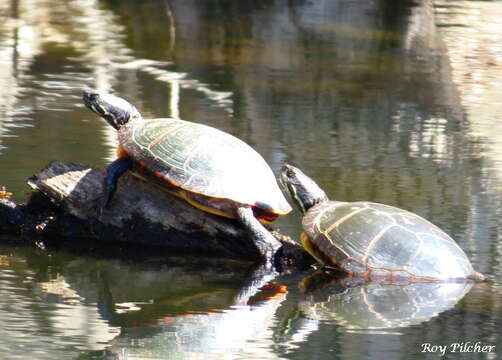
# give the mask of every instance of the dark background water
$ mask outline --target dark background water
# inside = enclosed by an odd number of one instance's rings
[[[474,2],[450,2],[434,8],[429,1],[222,1],[7,0],[0,4],[0,180],[19,202],[25,199],[27,178],[53,159],[103,166],[113,158],[115,139],[113,130],[82,106],[81,91],[89,87],[114,92],[134,103],[146,117],[176,117],[211,125],[235,135],[252,145],[277,172],[285,162],[298,166],[319,182],[333,200],[370,200],[401,207],[426,217],[452,235],[468,255],[476,269],[495,278],[495,283],[477,285],[460,301],[443,302],[459,289],[430,290],[431,298],[407,294],[419,304],[406,304],[408,324],[389,320],[374,331],[347,313],[387,320],[398,308],[378,309],[385,301],[403,295],[394,292],[370,301],[376,290],[370,288],[348,291],[337,298],[337,288],[327,294],[305,295],[301,290],[309,273],[275,279],[274,288],[254,294],[271,279],[245,268],[149,253],[146,249],[103,249],[102,243],[84,247],[71,243],[43,250],[0,234],[0,349],[9,359],[34,358],[220,358],[223,352],[230,358],[350,359],[355,358],[382,359],[438,358],[438,353],[421,353],[422,344],[448,345],[470,341],[497,346],[500,355],[502,319],[501,258],[502,142],[496,101],[477,102],[476,112],[460,89],[443,36],[474,25],[448,22],[448,15],[480,11]],[[280,230],[296,239],[301,232],[298,214],[278,220]],[[449,353],[447,358],[496,358],[496,353]],[[500,75],[476,83],[485,91],[500,82]],[[480,68],[500,66],[495,56],[476,65]],[[445,311],[436,316],[421,316],[426,310]],[[288,287],[287,295],[276,289],[279,284]],[[440,12],[442,25],[435,24]]]

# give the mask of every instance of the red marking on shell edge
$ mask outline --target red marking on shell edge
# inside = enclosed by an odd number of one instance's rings
[[[404,271],[396,270],[398,271],[392,271],[390,272],[390,276],[392,280],[402,280],[412,278],[417,278],[411,274]]]
[[[277,289],[278,292],[283,293],[288,293],[287,288],[287,286],[285,285],[279,285]]]
[[[269,222],[273,222],[274,221],[278,218],[278,215],[273,214],[275,215],[266,216],[264,215],[259,217],[259,218]]]
[[[367,281],[374,281],[382,284],[383,285],[405,285],[411,283],[423,283],[438,282],[442,280],[438,279],[415,276],[405,271],[398,270],[394,271],[382,269],[374,269],[370,268],[366,271],[362,272],[348,272],[349,276],[355,277],[359,277]]]
[[[363,272],[361,275],[362,278],[367,281],[371,278],[370,277],[371,270],[366,270],[368,271]]]
[[[129,154],[126,149],[125,149],[123,145],[119,145],[117,148],[116,153],[117,157],[120,158],[129,156]]]
[[[278,217],[278,214],[273,213],[255,206],[249,205],[245,205],[246,208],[252,208],[253,213],[256,218],[267,222],[271,222],[275,221]]]
[[[368,274],[370,279],[375,280],[391,280],[392,277],[391,272],[381,269],[370,269]]]

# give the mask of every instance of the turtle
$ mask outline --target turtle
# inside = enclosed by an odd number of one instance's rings
[[[200,210],[223,217],[237,219],[249,233],[260,255],[269,259],[281,246],[280,242],[264,227],[282,215],[289,213],[292,209],[283,194],[271,169],[264,159],[250,146],[243,141],[225,132],[206,125],[173,118],[144,119],[136,107],[118,96],[93,90],[86,90],[83,95],[83,101],[88,108],[106,120],[118,133],[117,159],[107,166],[104,175],[104,195],[102,201],[98,206],[98,213],[102,213],[110,204],[117,187],[117,180],[128,170],[139,177],[157,183],[168,192],[183,199]]]
[[[300,235],[301,243],[305,250],[324,266],[342,269],[346,274],[370,280],[422,282],[450,280],[484,280],[484,276],[474,270],[465,253],[453,239],[437,226],[416,214],[396,207],[368,201],[348,202],[329,200],[325,192],[309,177],[296,167],[286,164],[281,171],[280,182],[303,214],[302,224],[304,232]]]

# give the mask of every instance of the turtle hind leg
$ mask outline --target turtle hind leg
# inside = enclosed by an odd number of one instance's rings
[[[102,213],[104,209],[108,207],[115,193],[117,186],[117,181],[127,170],[131,168],[132,164],[132,159],[128,156],[123,156],[125,157],[120,157],[114,161],[105,169],[104,176],[103,187],[104,185],[104,195],[97,209],[98,214]]]
[[[239,221],[245,228],[250,235],[258,251],[267,261],[272,260],[274,255],[282,245],[256,218],[251,207],[247,206],[242,206],[237,208],[236,212],[237,218]]]

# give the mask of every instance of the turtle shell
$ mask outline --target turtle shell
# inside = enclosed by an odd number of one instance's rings
[[[459,278],[478,277],[466,255],[453,239],[435,225],[415,214],[395,207],[369,202],[356,202],[352,203],[329,201],[312,207],[303,219],[304,235],[304,246],[317,260],[326,265],[337,266],[350,273],[370,278],[409,278],[442,280]]]
[[[276,214],[284,214],[290,212],[291,208],[278,186],[272,171],[263,158],[252,148],[244,142],[229,134],[209,126],[171,118],[132,121],[119,129],[119,143],[133,159],[171,185],[182,188],[187,191],[213,198],[224,199],[246,205],[255,206]]]

